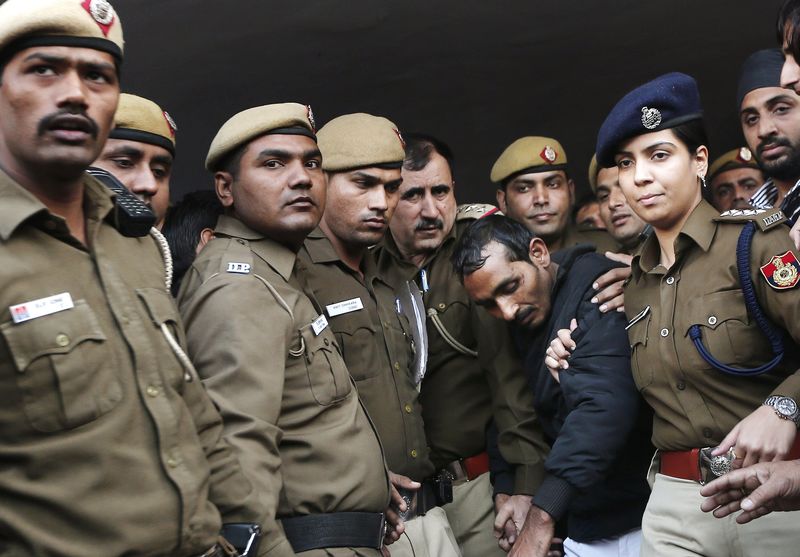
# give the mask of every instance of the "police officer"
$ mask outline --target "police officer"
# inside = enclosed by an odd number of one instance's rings
[[[265,512],[228,445],[222,441],[222,421],[179,347],[180,320],[164,284],[164,268],[155,243],[148,237],[126,238],[119,229],[114,195],[83,171],[98,157],[111,126],[119,95],[118,69],[123,57],[123,35],[119,17],[107,1],[9,0],[0,6],[0,56],[3,62],[0,92],[0,213],[0,302],[5,309],[0,321],[0,545],[2,554],[77,557],[89,555],[220,556],[229,554],[217,545],[222,516],[226,522],[259,522]]]
[[[457,236],[469,223],[487,212],[486,206],[468,205],[459,209],[456,204],[449,149],[433,137],[406,136],[406,152],[397,207],[389,224],[390,232],[374,252],[378,263],[378,273],[398,288],[413,278],[421,288],[427,314],[428,360],[420,396],[431,460],[437,468],[454,479],[453,502],[444,507],[462,552],[467,557],[485,557],[501,553],[493,536],[492,488],[489,482],[487,444],[487,429],[494,417],[500,432],[499,440],[502,456],[514,466],[515,475],[502,487],[496,501],[499,509],[507,502],[514,510],[514,519],[520,527],[530,506],[530,497],[543,479],[543,456],[547,450],[533,412],[533,404],[505,325],[471,302],[453,269],[449,259]],[[503,539],[513,541],[514,533],[510,533]]]
[[[523,224],[536,235],[544,240],[552,252],[580,243],[593,243],[600,253],[615,248],[614,243],[605,232],[592,229],[571,226],[570,217],[575,199],[575,185],[567,172],[567,155],[560,143],[556,140],[548,137],[528,136],[516,140],[504,150],[492,167],[489,179],[498,186],[496,193],[498,205],[503,213]]]
[[[395,486],[404,494],[409,508],[403,513],[406,535],[391,547],[392,557],[434,557],[461,556],[446,515],[439,505],[448,502],[439,498],[439,480],[433,477],[435,468],[430,459],[415,376],[413,333],[391,287],[377,275],[374,261],[367,254],[367,248],[381,241],[398,201],[404,148],[402,137],[396,126],[385,118],[364,114],[348,114],[334,119],[319,130],[318,140],[327,179],[326,209],[318,228],[310,234],[299,254],[305,280],[314,296],[324,308],[331,328],[335,334],[351,376],[380,436]]]
[[[707,181],[707,186],[703,192],[707,199],[720,213],[733,209],[747,209],[751,208],[749,200],[764,181],[764,176],[749,148],[741,147],[727,152],[718,158],[711,164]]]
[[[648,227],[631,208],[624,196],[619,184],[617,167],[602,168],[597,165],[596,155],[592,157],[590,164],[588,175],[590,186],[598,201],[600,208],[600,216],[608,233],[618,243],[613,251],[617,253],[632,255],[642,243],[649,231]]]
[[[225,434],[269,511],[263,541],[270,556],[308,555],[379,556],[384,530],[384,513],[390,498],[388,477],[377,433],[361,404],[341,354],[342,349],[321,307],[314,301],[296,268],[296,254],[308,234],[318,226],[325,204],[325,180],[310,107],[292,102],[255,107],[236,114],[220,128],[209,148],[205,166],[214,174],[216,192],[226,210],[217,223],[214,239],[207,244],[185,276],[179,295],[179,305],[187,330],[188,345],[199,372],[225,419]]]
[[[161,230],[169,204],[171,171],[175,154],[175,137],[177,129],[175,122],[169,114],[152,101],[138,96],[122,93],[114,120],[114,127],[109,134],[109,138],[100,156],[93,164],[110,172],[124,184],[128,189],[149,205],[157,217],[156,227]]]
[[[693,78],[674,72],[638,87],[620,100],[602,124],[597,143],[598,162],[602,167],[617,164],[621,188],[632,207],[654,230],[632,262],[633,274],[624,292],[634,380],[655,413],[652,441],[659,451],[651,469],[653,489],[643,520],[643,556],[699,555],[714,556],[796,555],[799,538],[795,515],[771,515],[743,528],[730,517],[719,521],[701,511],[700,485],[732,468],[760,462],[800,457],[796,435],[800,423],[797,342],[800,338],[798,321],[800,306],[800,264],[780,210],[720,216],[700,195],[709,165],[699,94]]]

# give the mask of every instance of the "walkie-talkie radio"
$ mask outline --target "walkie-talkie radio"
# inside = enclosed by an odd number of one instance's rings
[[[110,173],[103,169],[95,167],[89,167],[86,172],[97,179],[116,194],[115,209],[109,217],[113,226],[125,237],[142,237],[147,235],[158,219],[151,208],[132,193],[115,177]]]

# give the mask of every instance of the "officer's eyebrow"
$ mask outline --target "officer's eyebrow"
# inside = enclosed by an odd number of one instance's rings
[[[167,155],[159,155],[152,158],[151,162],[156,164],[160,164],[169,167],[171,167],[173,163],[173,158]]]
[[[395,180],[390,181],[385,184],[385,187],[390,188],[399,188],[400,184],[401,186],[404,179],[400,178]]]
[[[416,196],[420,196],[424,194],[424,188],[419,186],[415,187],[412,187],[407,190],[401,195],[401,199],[405,200]]]
[[[64,56],[60,56],[39,52],[34,52],[23,59],[24,63],[35,60],[54,65],[63,64],[67,62],[68,58]],[[116,67],[112,64],[103,61],[79,59],[78,64],[84,66],[91,70],[98,71],[111,71],[116,73]]]
[[[143,150],[137,148],[129,145],[123,145],[111,149],[111,150],[104,154],[103,156],[107,158],[123,156],[126,156],[133,159],[139,159],[143,158],[144,154]]]
[[[259,161],[268,158],[274,158],[289,159],[297,156],[297,154],[283,149],[268,148],[268,149],[263,150],[257,155],[256,160]],[[300,157],[305,160],[313,158],[317,158],[321,157],[320,149],[311,149],[301,153]]]

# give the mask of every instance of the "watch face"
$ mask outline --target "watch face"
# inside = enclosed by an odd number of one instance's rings
[[[779,399],[776,403],[775,408],[779,413],[785,416],[789,417],[793,415],[797,412],[797,406],[796,402],[792,398],[784,397]]]

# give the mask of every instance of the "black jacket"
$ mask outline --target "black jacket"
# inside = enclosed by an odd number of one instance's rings
[[[590,302],[595,293],[592,285],[595,279],[618,264],[594,252],[592,247],[580,245],[553,255],[553,261],[559,265],[552,295],[552,310],[548,321],[533,331],[518,327],[512,328],[516,344],[524,360],[524,368],[535,397],[535,406],[542,428],[553,445],[545,464],[547,475],[532,501],[558,521],[567,513],[569,537],[576,541],[585,542],[617,536],[638,527],[650,492],[645,478],[654,449],[650,442],[652,418],[650,410],[642,401],[633,381],[630,366],[630,347],[625,327],[627,322],[624,314],[619,312],[600,313],[597,305]],[[560,384],[554,380],[544,364],[545,350],[560,328],[568,328],[572,317],[577,318],[578,328],[571,334],[576,346],[569,361],[569,368],[560,373]]]

